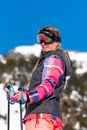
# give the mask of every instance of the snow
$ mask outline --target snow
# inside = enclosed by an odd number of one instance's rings
[[[79,52],[73,51],[69,51],[69,55],[71,60],[74,61],[76,61],[77,68],[76,73],[79,74],[84,74],[82,73],[87,72],[87,52]]]
[[[77,130],[80,130],[80,122],[76,122],[75,126],[73,127]]]
[[[5,78],[7,83],[8,83],[13,76],[12,75],[7,73],[3,73],[2,77]]]
[[[6,60],[4,59],[2,55],[0,55],[0,62],[3,62],[1,63],[6,64]]]
[[[15,53],[19,53],[26,56],[33,54],[38,57],[40,54],[41,48],[39,44],[35,44],[31,46],[19,46],[14,49],[14,50]]]
[[[71,99],[78,102],[82,100],[82,98],[80,94],[77,92],[79,91],[73,90],[70,95],[70,99]]]
[[[79,62],[83,62],[86,61],[87,63],[87,52],[79,52],[73,51],[69,51],[70,57],[72,60],[75,60]]]

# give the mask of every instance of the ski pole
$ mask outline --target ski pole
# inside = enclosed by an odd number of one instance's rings
[[[9,91],[8,92],[8,130],[10,130],[10,104],[14,104],[15,102],[16,101],[12,101],[12,96],[16,94],[15,93],[14,88],[10,85],[7,86],[7,87]],[[23,96],[22,94],[19,102],[20,108],[20,120],[21,130],[23,130],[22,116],[22,104],[26,103],[25,102]],[[18,89],[19,91],[24,92],[25,91],[24,87],[19,87]]]
[[[22,94],[20,102],[20,120],[21,130],[23,130],[23,126],[22,117],[22,104],[26,103],[25,102]],[[26,91],[25,90],[24,87],[19,87],[18,90],[22,92]]]
[[[8,115],[7,119],[8,117],[8,121],[7,124],[8,122],[7,129],[8,130],[10,130],[10,104],[8,100]]]
[[[20,120],[21,130],[23,130],[23,126],[22,117],[22,104],[20,102]]]
[[[8,122],[7,129],[8,130],[10,130],[10,103],[13,104],[13,102],[10,102],[11,93],[14,93],[14,90],[12,86],[10,85],[7,86],[7,87],[9,91],[8,92],[8,98],[7,96],[8,100],[8,115],[7,116],[8,120],[7,124]]]

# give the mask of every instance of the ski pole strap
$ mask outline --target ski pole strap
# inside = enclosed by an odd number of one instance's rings
[[[25,90],[25,88],[23,87],[19,87],[18,90],[24,92]]]

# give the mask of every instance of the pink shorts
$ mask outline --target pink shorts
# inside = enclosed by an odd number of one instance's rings
[[[36,123],[36,119],[32,119],[28,120],[25,124],[25,130],[62,130],[62,123],[56,121],[52,119],[38,119],[38,123]]]

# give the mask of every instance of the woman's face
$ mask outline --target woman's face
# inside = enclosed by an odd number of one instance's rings
[[[47,44],[43,41],[41,44],[42,50],[45,51],[50,51],[57,50],[59,47],[59,42],[55,42],[55,41],[51,43]]]

